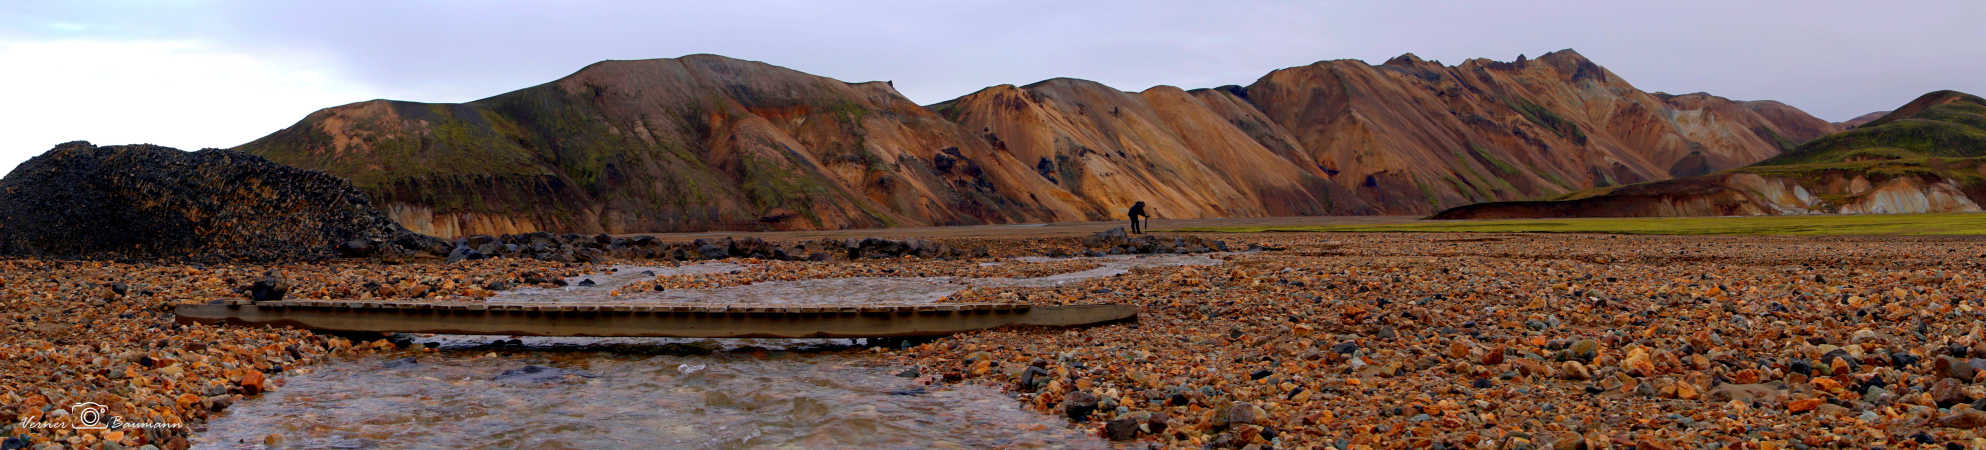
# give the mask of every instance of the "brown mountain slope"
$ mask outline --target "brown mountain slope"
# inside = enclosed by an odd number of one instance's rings
[[[1532,60],[1524,58],[1508,63],[1476,59],[1451,67],[1405,54],[1377,67],[1346,59],[1275,71],[1245,89],[1248,100],[1298,138],[1322,169],[1371,204],[1388,213],[1418,213],[1468,202],[1530,198],[1600,186],[1660,179],[1738,166],[1767,158],[1796,143],[1835,130],[1834,125],[1774,102],[1736,102],[1708,95],[1667,96],[1641,92],[1616,75],[1567,49]]]
[[[1940,91],[1927,94],[1888,114],[1845,131],[1810,140],[1796,148],[1753,165],[1714,174],[1594,190],[1553,201],[1490,202],[1449,209],[1433,216],[1439,219],[1821,214],[1906,213],[1977,211],[1986,199],[1986,99],[1953,91]]]
[[[550,83],[461,105],[374,101],[321,110],[294,126],[240,147],[279,162],[343,175],[380,200],[394,217],[414,230],[443,236],[541,230],[592,232],[680,231],[710,229],[805,229],[1082,219],[1085,208],[982,140],[902,97],[885,83],[850,84],[761,63],[701,54],[675,59],[602,62]]]
[[[1269,148],[1235,122],[1259,124],[1265,131],[1280,133],[1252,109],[1225,93],[1206,91],[1196,94],[1165,85],[1139,93],[1122,92],[1094,82],[1070,79],[1054,79],[1023,87],[997,86],[933,107],[969,129],[981,130],[998,147],[1019,160],[1033,163],[1038,173],[1096,207],[1096,214],[1125,209],[1133,202],[1144,201],[1167,217],[1205,217],[1321,214],[1366,211],[1355,197],[1336,187],[1308,164],[1296,164],[1286,157],[1303,157],[1284,136],[1270,135],[1264,139],[1281,139],[1282,153]]]
[[[1474,201],[1544,197],[1597,186],[1700,173],[1750,163],[1776,154],[1787,144],[1833,130],[1833,125],[1773,102],[1737,102],[1702,94],[1671,96],[1643,93],[1569,50],[1538,59],[1507,63],[1473,60],[1454,68],[1405,56],[1380,66],[1338,60],[1276,71],[1249,86],[1187,91],[1165,85],[1133,93],[1082,80],[1055,79],[1020,87],[1001,85],[926,108],[905,99],[886,83],[846,83],[771,65],[710,55],[599,63],[553,82],[461,105],[374,101],[321,110],[293,126],[238,148],[272,160],[347,177],[410,229],[442,236],[533,231],[638,232],[722,229],[804,229],[1110,219],[1134,201],[1146,201],[1163,218],[1316,214],[1420,213]]]

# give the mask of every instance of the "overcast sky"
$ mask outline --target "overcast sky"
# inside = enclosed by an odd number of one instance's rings
[[[439,1],[143,1],[121,2],[11,0],[0,9],[0,172],[69,139],[106,144],[153,143],[188,149],[235,146],[284,127],[319,108],[376,98],[445,102],[468,101],[556,79],[594,61],[714,53],[766,62],[847,81],[893,80],[897,89],[918,103],[935,103],[1000,83],[1022,84],[1058,76],[1090,79],[1133,92],[1160,83],[1190,88],[1249,83],[1273,69],[1351,57],[1377,63],[1407,51],[1452,65],[1476,56],[1505,60],[1572,47],[1646,91],[1706,92],[1739,99],[1776,99],[1833,121],[1896,106],[1937,88],[1986,94],[1986,0],[1782,0],[1648,1],[1633,7],[1622,1],[1409,1],[1267,2],[1099,1],[987,2],[960,0],[888,2],[825,1],[751,2],[738,0],[501,2]]]

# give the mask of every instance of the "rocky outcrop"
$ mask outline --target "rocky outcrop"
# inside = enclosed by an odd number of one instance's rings
[[[227,150],[182,151],[153,145],[95,146],[85,142],[70,142],[25,162],[0,182],[0,254],[60,258],[282,261],[331,257],[344,253],[414,253],[434,251],[441,245],[439,240],[409,232],[375,209],[366,196],[338,177],[273,163],[256,156]]]
[[[1377,66],[1355,61],[1328,61],[1276,71],[1247,86],[1184,90],[1166,85],[1129,93],[1089,81],[1059,78],[1024,86],[1000,85],[926,108],[910,102],[885,82],[846,83],[767,64],[712,55],[598,63],[550,83],[463,104],[429,104],[376,100],[321,110],[288,128],[238,148],[275,161],[346,177],[409,229],[447,237],[535,232],[618,233],[714,230],[785,230],[1113,219],[1138,200],[1166,218],[1427,212],[1469,202],[1547,197],[1594,187],[1706,173],[1754,162],[1836,127],[1776,102],[1738,102],[1704,94],[1646,94],[1573,51],[1513,62],[1474,60],[1451,67],[1407,55]]]

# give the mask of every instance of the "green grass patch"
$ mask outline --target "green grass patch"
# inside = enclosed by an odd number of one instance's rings
[[[1508,104],[1509,107],[1516,111],[1524,118],[1562,137],[1567,138],[1578,144],[1583,145],[1587,143],[1588,138],[1576,124],[1561,117],[1544,107],[1528,101],[1519,100]]]
[[[1792,165],[1852,161],[1864,159],[1911,159],[1931,157],[1965,158],[1986,156],[1986,101],[1977,97],[1953,92],[1940,92],[1927,95],[1898,110],[1913,110],[1906,116],[1885,118],[1857,128],[1815,139],[1787,152],[1762,162],[1757,165]]]
[[[1901,159],[1867,159],[1851,161],[1777,165],[1761,165],[1732,169],[1735,172],[1796,179],[1806,184],[1822,184],[1831,176],[1865,176],[1873,182],[1908,176],[1941,178],[1966,185],[1986,182],[1986,176],[1981,176],[1980,167],[1986,165],[1986,157],[1961,158],[1914,157]]]
[[[1410,223],[1375,225],[1198,227],[1175,230],[1183,232],[1395,232],[1446,233],[1575,233],[1673,235],[1986,235],[1986,213],[1943,213],[1934,214],[1707,217],[1620,218],[1536,219],[1504,220],[1420,221]]]
[[[1468,149],[1473,156],[1483,161],[1487,162],[1496,173],[1506,177],[1519,175],[1520,173],[1517,169],[1510,164],[1500,159],[1495,157],[1495,152],[1483,148],[1471,141],[1468,145]]]

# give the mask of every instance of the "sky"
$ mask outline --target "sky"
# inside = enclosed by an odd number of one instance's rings
[[[705,52],[761,61],[846,81],[890,80],[908,98],[929,105],[997,84],[1024,84],[1055,77],[1084,78],[1132,91],[1160,84],[1192,88],[1249,83],[1272,70],[1337,58],[1377,63],[1406,52],[1452,65],[1477,57],[1505,60],[1571,47],[1646,91],[1707,92],[1736,99],[1775,99],[1834,122],[1903,104],[1926,92],[1946,88],[1986,95],[1986,3],[1976,0],[1456,1],[884,1],[431,1],[9,0],[0,9],[0,174],[63,141],[88,140],[100,145],[150,143],[180,148],[233,147],[290,125],[316,109],[378,98],[433,102],[469,101],[553,80],[598,60],[658,58]]]

